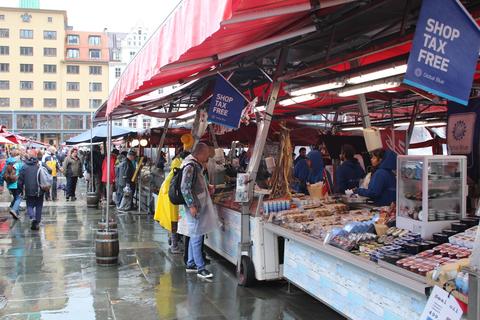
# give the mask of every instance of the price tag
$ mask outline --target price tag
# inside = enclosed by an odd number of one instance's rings
[[[460,320],[462,316],[463,312],[455,298],[451,295],[449,296],[448,292],[437,286],[435,286],[428,300],[424,310],[419,320]]]

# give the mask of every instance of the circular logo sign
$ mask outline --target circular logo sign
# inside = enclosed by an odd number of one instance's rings
[[[454,139],[458,141],[462,140],[465,136],[466,135],[467,127],[464,121],[460,120],[455,123],[453,127],[453,135]]]
[[[421,77],[423,72],[422,73],[422,69],[420,68],[416,68],[414,71],[415,76],[417,77]]]

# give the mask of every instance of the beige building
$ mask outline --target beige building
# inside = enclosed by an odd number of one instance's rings
[[[67,15],[65,11],[24,8],[4,8],[0,9],[0,125],[6,126],[8,130],[39,140],[56,145],[89,127],[91,114],[108,97],[108,59],[108,39],[105,32],[85,32],[75,31],[67,24]]]

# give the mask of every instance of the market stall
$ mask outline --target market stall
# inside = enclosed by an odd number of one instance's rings
[[[385,145],[401,154],[407,154],[414,127],[445,128],[448,108],[445,95],[412,82],[405,84],[408,53],[412,50],[414,30],[418,20],[421,1],[388,1],[368,2],[330,1],[326,8],[308,1],[263,3],[257,8],[251,1],[244,1],[238,6],[227,8],[218,3],[228,14],[213,16],[205,20],[211,22],[200,40],[184,39],[182,50],[171,52],[156,50],[165,41],[164,25],[128,68],[109,100],[96,113],[97,119],[122,119],[138,113],[166,119],[163,131],[157,135],[160,148],[164,147],[170,121],[192,123],[191,132],[196,142],[206,139],[218,149],[220,140],[241,141],[235,133],[250,125],[255,128],[246,137],[250,158],[243,171],[235,171],[233,185],[218,188],[214,201],[223,226],[220,230],[208,235],[206,245],[236,265],[240,284],[249,285],[256,280],[287,279],[351,319],[417,319],[424,310],[430,287],[455,284],[453,295],[466,303],[465,276],[460,271],[471,252],[472,237],[478,220],[466,217],[466,172],[464,158],[408,158],[396,166],[398,201],[396,208],[383,208],[357,196],[335,197],[326,194],[327,183],[309,187],[310,196],[289,192],[289,173],[292,152],[286,134],[274,144],[275,122],[282,123],[285,132],[300,124],[309,126],[315,135],[300,134],[308,145],[317,144],[322,136],[341,136],[346,139],[368,131],[374,136],[384,136],[377,149]],[[239,121],[218,130],[208,125],[227,109],[211,110],[210,106],[225,106],[237,100],[229,97],[238,95],[243,111]],[[182,85],[180,89],[169,95],[136,100],[140,96],[173,83]],[[438,138],[432,128],[431,141],[418,143],[435,147],[435,154],[441,153],[445,137]],[[258,173],[273,160],[278,166],[270,172],[271,181],[263,185]],[[186,5],[173,15],[169,23],[181,25],[181,13],[194,2],[186,1]],[[469,2],[465,11],[478,20],[480,6]],[[216,90],[219,83],[231,92],[219,96]],[[476,308],[476,296],[470,292],[471,308]],[[156,66],[153,71],[141,66],[149,63]],[[400,222],[396,228],[389,227],[393,220]],[[478,82],[480,74],[472,73],[473,80]],[[387,135],[372,127],[386,128]],[[476,312],[469,312],[469,317],[476,320]],[[334,171],[338,161],[334,156],[332,166]],[[372,138],[365,141],[369,152]],[[451,272],[443,267],[455,269],[454,280]],[[403,133],[397,132],[396,127],[404,127]]]

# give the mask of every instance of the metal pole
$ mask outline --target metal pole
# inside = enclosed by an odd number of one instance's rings
[[[91,132],[90,143],[90,192],[94,192],[93,177],[93,111],[91,114],[91,127],[90,134]]]
[[[406,154],[408,154],[408,151],[411,139],[415,125],[415,123],[417,116],[419,108],[418,100],[417,102],[416,100],[412,113],[407,133],[406,146]]]
[[[106,209],[106,225],[107,233],[109,230],[109,217],[110,205],[109,205],[111,201],[110,196],[110,191],[111,185],[110,187],[111,175],[110,165],[111,163],[111,146],[112,124],[112,120],[111,116],[108,116],[107,121],[107,131],[108,129],[107,137],[107,179],[106,194],[107,192],[106,198],[107,202]]]
[[[358,101],[360,113],[362,118],[362,122],[363,128],[367,128],[371,127],[371,123],[368,110],[368,107],[364,93],[357,96]]]

